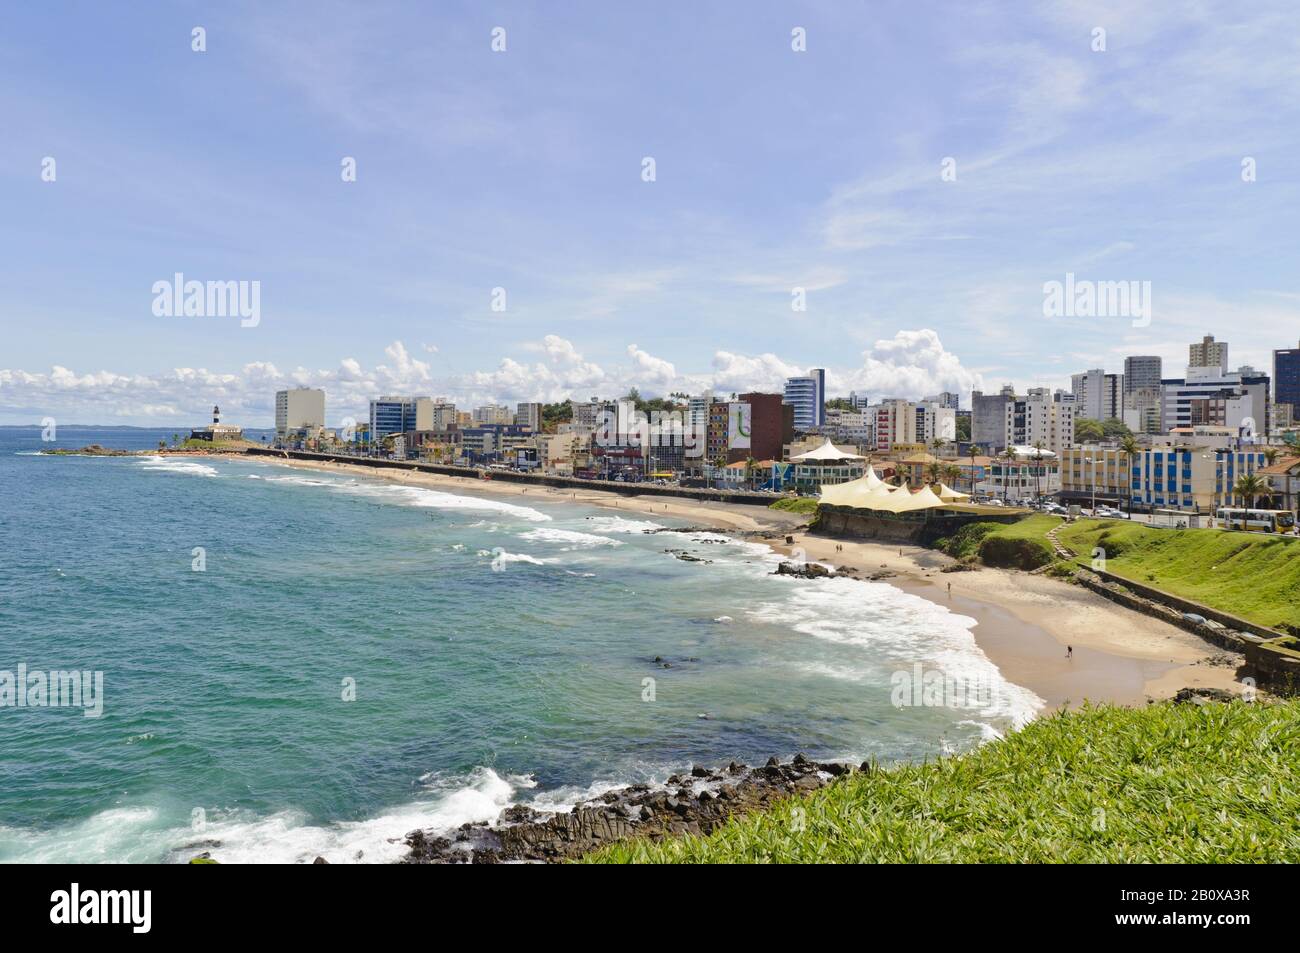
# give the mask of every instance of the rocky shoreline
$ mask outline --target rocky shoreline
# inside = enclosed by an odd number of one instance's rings
[[[689,774],[672,775],[663,786],[635,784],[575,805],[568,813],[545,814],[521,804],[506,809],[495,822],[468,823],[450,832],[415,830],[404,838],[411,851],[402,862],[414,864],[459,863],[556,863],[571,860],[625,839],[641,837],[654,840],[691,834],[707,835],[725,823],[729,818],[767,809],[777,800],[818,790],[843,775],[874,770],[871,764],[818,763],[800,754],[784,765],[772,758],[762,767],[753,768],[734,762],[719,771],[696,765]]]

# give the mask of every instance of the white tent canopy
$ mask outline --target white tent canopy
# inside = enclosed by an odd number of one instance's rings
[[[829,505],[896,513],[902,513],[945,506],[947,502],[928,486],[916,493],[911,493],[906,486],[895,487],[878,480],[873,488],[867,489],[867,477],[849,483],[824,486],[821,495],[821,502]]]
[[[888,495],[899,489],[886,483],[879,478],[871,467],[867,467],[863,477],[844,483],[822,485],[820,501],[832,505],[862,508],[868,506],[867,500],[878,494]]]
[[[964,502],[970,500],[970,494],[963,493],[949,487],[942,482],[932,489],[937,494],[939,498],[945,502]]]
[[[862,455],[837,447],[827,438],[821,446],[791,458],[791,462],[798,464],[814,464],[822,462],[841,460],[861,460],[865,459]]]

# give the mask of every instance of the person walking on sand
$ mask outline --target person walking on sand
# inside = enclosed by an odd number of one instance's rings
[[[1072,645],[1067,645],[1067,659],[1071,659],[1073,650]]]
[[[950,597],[951,595],[952,587],[952,583],[948,581],[947,586],[947,592]]]

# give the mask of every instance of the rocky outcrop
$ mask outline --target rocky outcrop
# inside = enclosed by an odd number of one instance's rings
[[[468,823],[451,832],[414,831],[407,835],[407,863],[443,863],[560,862],[581,856],[621,840],[636,837],[655,839],[686,834],[706,835],[724,824],[730,817],[765,809],[779,799],[817,790],[839,776],[858,770],[871,770],[866,763],[859,768],[837,763],[817,763],[798,754],[789,764],[780,764],[774,757],[758,769],[735,763],[717,771],[697,765],[689,773],[671,776],[663,787],[636,784],[579,804],[567,813],[543,814],[521,804],[506,809],[494,823]]]
[[[816,563],[808,562],[798,562],[782,561],[773,574],[795,576],[806,578],[821,578],[833,575],[832,571],[826,567]]]

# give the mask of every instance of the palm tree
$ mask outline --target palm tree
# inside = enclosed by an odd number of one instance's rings
[[[1036,463],[1035,468],[1036,499],[1041,500],[1042,495],[1041,478],[1041,472],[1042,448],[1038,442],[1033,445],[1035,451],[1034,458]]]
[[[1134,435],[1130,434],[1121,439],[1121,448],[1124,458],[1124,472],[1121,476],[1121,486],[1128,501],[1128,510],[1130,517],[1132,514],[1131,469],[1133,460],[1140,448]]]
[[[1233,494],[1247,500],[1247,509],[1252,509],[1258,497],[1267,493],[1269,489],[1267,482],[1262,478],[1254,474],[1242,474],[1233,485]],[[1242,524],[1242,529],[1246,530],[1246,517],[1243,513]]]
[[[958,486],[961,474],[960,467],[954,464],[947,464],[943,470],[943,474],[946,481],[951,483],[954,487]]]
[[[928,464],[926,470],[930,484],[936,484],[940,483],[944,467],[937,459]]]
[[[971,464],[970,469],[970,492],[973,497],[976,491],[976,445],[972,442],[969,446]]]
[[[753,490],[753,483],[755,467],[757,462],[752,455],[747,455],[745,462],[745,478],[749,489]]]
[[[1015,451],[1010,447],[1006,447],[999,456],[1005,461],[1003,465],[1003,482],[1004,486],[1003,491],[1003,502],[1005,503],[1007,499],[1007,492],[1009,484],[1009,469],[1011,465],[1016,459]]]
[[[1279,448],[1270,446],[1265,448],[1262,451],[1267,466],[1273,465],[1276,461],[1281,452]]]

